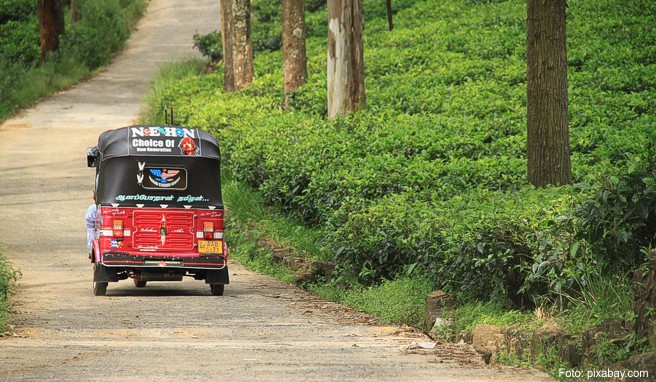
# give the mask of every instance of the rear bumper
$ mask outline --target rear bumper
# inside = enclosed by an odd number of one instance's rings
[[[144,281],[180,281],[185,274],[193,275],[195,279],[204,280],[208,284],[229,284],[229,277],[228,268],[225,262],[222,268],[217,268],[179,267],[175,268],[166,266],[153,268],[149,266],[119,265],[111,266],[107,266],[101,263],[94,264],[94,282],[114,282],[131,277]]]
[[[147,256],[139,254],[135,255],[124,252],[106,252],[102,255],[100,263],[106,267],[135,268],[155,268],[160,269],[164,268],[181,269],[190,269],[219,270],[225,268],[227,263],[225,256],[221,255],[209,255],[183,256],[151,255]]]

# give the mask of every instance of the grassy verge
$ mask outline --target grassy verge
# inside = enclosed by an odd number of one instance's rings
[[[10,306],[9,298],[18,279],[20,273],[6,258],[2,252],[0,252],[0,334],[4,333],[7,328],[8,322],[8,316],[7,312]]]
[[[229,245],[231,256],[252,270],[275,277],[288,282],[294,282],[298,273],[292,262],[284,263],[276,253],[282,248],[286,256],[303,262],[320,261],[327,259],[326,248],[321,245],[323,234],[320,229],[309,228],[296,219],[264,204],[263,199],[259,192],[255,191],[229,176],[224,175],[222,189],[227,211],[226,239]],[[425,277],[416,275],[412,277],[402,277],[393,281],[387,281],[379,285],[366,287],[361,285],[349,287],[339,279],[330,279],[322,278],[308,282],[298,282],[300,286],[325,299],[338,302],[365,312],[379,318],[383,323],[392,324],[404,323],[419,327],[423,318],[424,299],[431,290],[431,282]]]

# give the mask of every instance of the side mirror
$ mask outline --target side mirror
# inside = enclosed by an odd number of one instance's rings
[[[88,167],[98,167],[98,157],[99,151],[97,147],[89,147],[91,148],[87,148],[86,153],[87,151],[87,163]]]

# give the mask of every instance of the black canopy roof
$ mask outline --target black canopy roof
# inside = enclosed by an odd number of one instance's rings
[[[208,133],[194,128],[171,126],[148,126],[136,125],[106,131],[99,136],[96,155],[97,176],[96,180],[97,202],[102,204],[158,206],[162,203],[173,206],[222,206],[220,170],[220,154],[216,139]]]
[[[128,156],[155,156],[159,155],[168,156],[198,156],[207,158],[220,159],[220,154],[218,144],[214,136],[204,131],[194,128],[175,126],[163,126],[136,125],[105,131],[99,137],[97,148],[101,156],[100,161],[113,157]]]

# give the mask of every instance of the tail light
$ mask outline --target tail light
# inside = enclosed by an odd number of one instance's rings
[[[214,237],[214,224],[215,223],[206,221],[203,225],[203,235],[204,239],[213,239]]]
[[[113,236],[117,238],[122,238],[123,236],[124,229],[123,220],[121,219],[114,219],[112,224]]]

